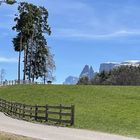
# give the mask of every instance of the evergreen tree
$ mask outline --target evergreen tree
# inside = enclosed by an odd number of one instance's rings
[[[50,35],[51,32],[48,23],[47,18],[48,20],[48,10],[43,7],[38,7],[32,4],[30,4],[23,2],[22,4],[21,2],[18,8],[20,14],[15,17],[16,25],[13,29],[15,29],[18,33],[19,31],[20,37],[19,36],[19,35],[13,40],[15,49],[21,53],[22,49],[24,52],[24,68],[23,72],[24,72],[23,80],[24,80],[27,78],[25,77],[26,75],[29,80],[31,80],[31,78],[34,83],[34,79],[38,79],[39,77],[43,77],[44,75],[47,71],[46,63],[47,59],[50,55],[49,49],[47,45],[47,42],[44,36],[44,33],[46,33]],[[18,39],[21,38],[22,36],[22,40],[20,39]],[[16,45],[19,44],[21,45]]]
[[[2,2],[3,4],[3,2],[7,4],[12,5],[17,2],[15,1],[17,0],[2,0],[4,1],[0,1],[0,6]]]
[[[81,77],[78,82],[77,84],[80,85],[89,85],[90,83],[90,81],[88,77],[86,76],[82,77]]]
[[[97,85],[95,84],[102,85],[140,85],[140,66],[137,67],[133,66],[120,66],[115,68],[111,71],[109,72],[102,72],[97,74],[94,78],[94,79],[91,80],[91,83]]]

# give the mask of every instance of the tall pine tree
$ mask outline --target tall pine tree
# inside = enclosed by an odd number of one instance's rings
[[[16,25],[12,28],[18,32],[18,33],[17,37],[13,39],[14,47],[17,52],[18,50],[20,54],[19,57],[19,65],[20,65],[20,61],[21,51],[24,51],[24,61],[23,80],[27,79],[26,78],[33,81],[34,83],[34,79],[37,79],[44,76],[44,73],[46,73],[48,68],[46,65],[47,63],[48,57],[52,56],[50,53],[50,51],[47,45],[47,42],[44,36],[44,33],[48,33],[46,34],[50,35],[51,31],[47,21],[48,17],[48,12],[46,8],[42,7],[38,7],[32,4],[30,4],[23,2],[22,4],[21,2],[18,8],[19,14],[15,17]],[[54,63],[53,58],[51,62],[52,63]],[[20,67],[19,68],[19,74],[20,72]]]

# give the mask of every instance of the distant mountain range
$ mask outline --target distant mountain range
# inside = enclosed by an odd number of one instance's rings
[[[93,66],[86,65],[85,66],[82,71],[79,77],[80,78],[85,77],[89,77],[87,78],[92,79],[94,75],[94,71],[92,67]]]
[[[122,66],[128,65],[131,66],[129,65],[134,66],[139,66],[140,64],[140,60],[131,60],[129,61],[125,61],[120,63],[114,62],[108,62],[100,64],[100,67],[99,72],[105,71],[109,71],[117,67]]]
[[[77,83],[79,79],[79,78],[72,76],[70,76],[66,78],[63,84],[68,85],[73,85],[77,84]]]
[[[79,78],[84,77],[88,77],[90,79],[94,77],[96,73],[93,69],[92,66],[86,65],[85,65],[82,71],[79,76],[80,77],[70,76],[66,78],[64,83],[62,84],[67,84],[71,85],[73,84],[77,84],[77,83],[79,79]],[[129,60],[131,61],[126,61],[118,63],[116,62],[109,62],[101,63],[100,65],[99,72],[105,71],[109,71],[117,67],[125,65],[139,66],[140,64],[140,60]]]
[[[114,68],[120,64],[112,62],[108,62],[106,63],[101,63],[100,66],[99,72],[105,71],[109,71],[113,69]]]
[[[86,65],[85,65],[79,77],[78,79],[78,77],[70,76],[66,78],[63,84],[74,85],[72,84],[77,84],[77,83],[79,79],[80,78],[84,77],[88,77],[89,79],[93,78],[93,77],[95,74],[93,69],[92,66]]]

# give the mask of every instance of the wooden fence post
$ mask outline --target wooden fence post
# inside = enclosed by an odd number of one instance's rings
[[[7,114],[9,114],[10,110],[10,102],[7,102]]]
[[[16,111],[15,115],[17,116],[18,112],[17,107],[18,109],[17,103],[15,106],[15,113]]]
[[[13,102],[13,115],[15,115],[15,104]]]
[[[12,102],[10,100],[9,105],[9,113],[11,116],[11,106]]]
[[[59,122],[61,125],[62,115],[62,105],[60,103],[60,110],[59,114],[60,112],[59,117]]]
[[[6,113],[6,100],[4,100],[4,110]]]
[[[1,98],[1,111],[3,111],[3,100]]]
[[[19,119],[21,116],[21,112],[22,108],[21,104],[19,104]]]
[[[3,100],[1,98],[1,111],[3,111]]]
[[[2,111],[2,100],[0,98],[0,111]]]
[[[12,114],[12,102],[10,102],[10,112],[9,110],[11,116]]]
[[[25,113],[25,105],[23,104],[22,116],[24,119],[25,115],[24,116]]]
[[[35,106],[35,121],[37,121],[38,110],[38,106],[36,104]]]
[[[30,108],[30,120],[32,117],[32,105]]]
[[[46,105],[45,109],[46,107],[45,112],[45,121],[48,122],[48,105],[46,103]]]
[[[75,107],[73,104],[71,107],[71,126],[74,125],[74,119]]]

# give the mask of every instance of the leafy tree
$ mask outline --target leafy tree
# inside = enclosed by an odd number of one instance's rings
[[[15,38],[13,38],[14,50],[19,52],[18,63],[18,82],[20,82],[20,69],[21,57],[21,53],[24,49],[23,44],[25,43],[23,39],[22,33],[18,33],[17,37]]]
[[[89,85],[90,83],[90,81],[88,77],[86,76],[84,76],[80,78],[77,84],[80,85]]]
[[[102,71],[101,73],[97,73],[94,77],[94,78],[91,79],[91,83],[94,84],[98,84],[96,85],[100,84],[99,85],[101,84],[104,85],[109,83],[108,78],[110,76],[111,72]]]
[[[50,56],[46,57],[46,63],[45,61],[46,64],[44,66],[45,72],[44,70],[43,77],[43,81],[44,85],[47,81],[51,81],[51,82],[55,80],[55,77],[53,76],[53,72],[55,69],[55,63],[53,59],[53,56],[50,52],[50,50],[48,50],[48,55]]]
[[[121,67],[114,68],[112,71],[108,72],[102,72],[97,74],[91,81],[92,84],[107,85],[140,85],[140,66],[136,67],[132,66],[119,66]]]
[[[4,1],[1,0],[0,2],[0,6],[2,2],[3,4],[3,2],[7,4],[12,5],[17,2],[14,0],[2,0]]]
[[[18,14],[15,19],[16,23],[16,25],[12,28],[15,30],[18,32],[19,32],[17,36],[13,41],[14,42],[14,46],[18,52],[19,51],[21,54],[21,51],[24,51],[24,68],[23,72],[24,72],[23,80],[25,80],[26,77],[24,76],[26,75],[28,79],[34,81],[34,79],[38,79],[39,77],[43,77],[46,72],[48,71],[46,66],[47,62],[46,64],[47,58],[51,56],[49,50],[48,45],[47,47],[47,42],[44,36],[44,33],[48,33],[46,34],[50,35],[51,31],[47,21],[48,17],[48,10],[43,7],[38,7],[32,4],[27,4],[29,3],[21,2],[18,8],[19,12],[19,16]]]
[[[11,5],[17,2],[14,0],[6,0],[6,3]]]
[[[5,77],[5,71],[6,70],[2,69],[0,71],[0,83],[2,84]]]
[[[140,85],[140,65],[138,66],[121,66],[117,67],[112,70],[108,72],[102,71],[104,72],[98,73],[94,76],[94,78],[89,81],[89,80],[83,78],[79,80],[78,84],[83,84],[87,85],[85,84],[100,85]]]
[[[110,79],[113,85],[140,85],[140,72],[139,67],[129,66],[122,66],[116,69],[112,70],[111,74]]]
[[[26,48],[25,44],[27,44],[27,41],[30,36],[31,36],[33,23],[32,16],[29,12],[28,14],[28,10],[27,11],[25,7],[28,5],[25,6],[26,3],[20,3],[19,8],[18,6],[19,15],[16,15],[15,19],[13,20],[17,23],[16,24],[12,29],[16,31],[17,33],[18,31],[18,35],[13,40],[14,47],[15,51],[18,51],[19,53],[18,69],[18,82],[20,82],[20,64],[21,56],[21,52],[27,50],[24,48]],[[31,8],[29,7],[27,7],[27,9]],[[24,57],[24,61],[25,63],[25,59]],[[23,39],[24,37],[24,41]],[[23,45],[24,43],[24,47]],[[25,52],[24,54],[26,54]],[[24,56],[25,58],[25,55]]]

